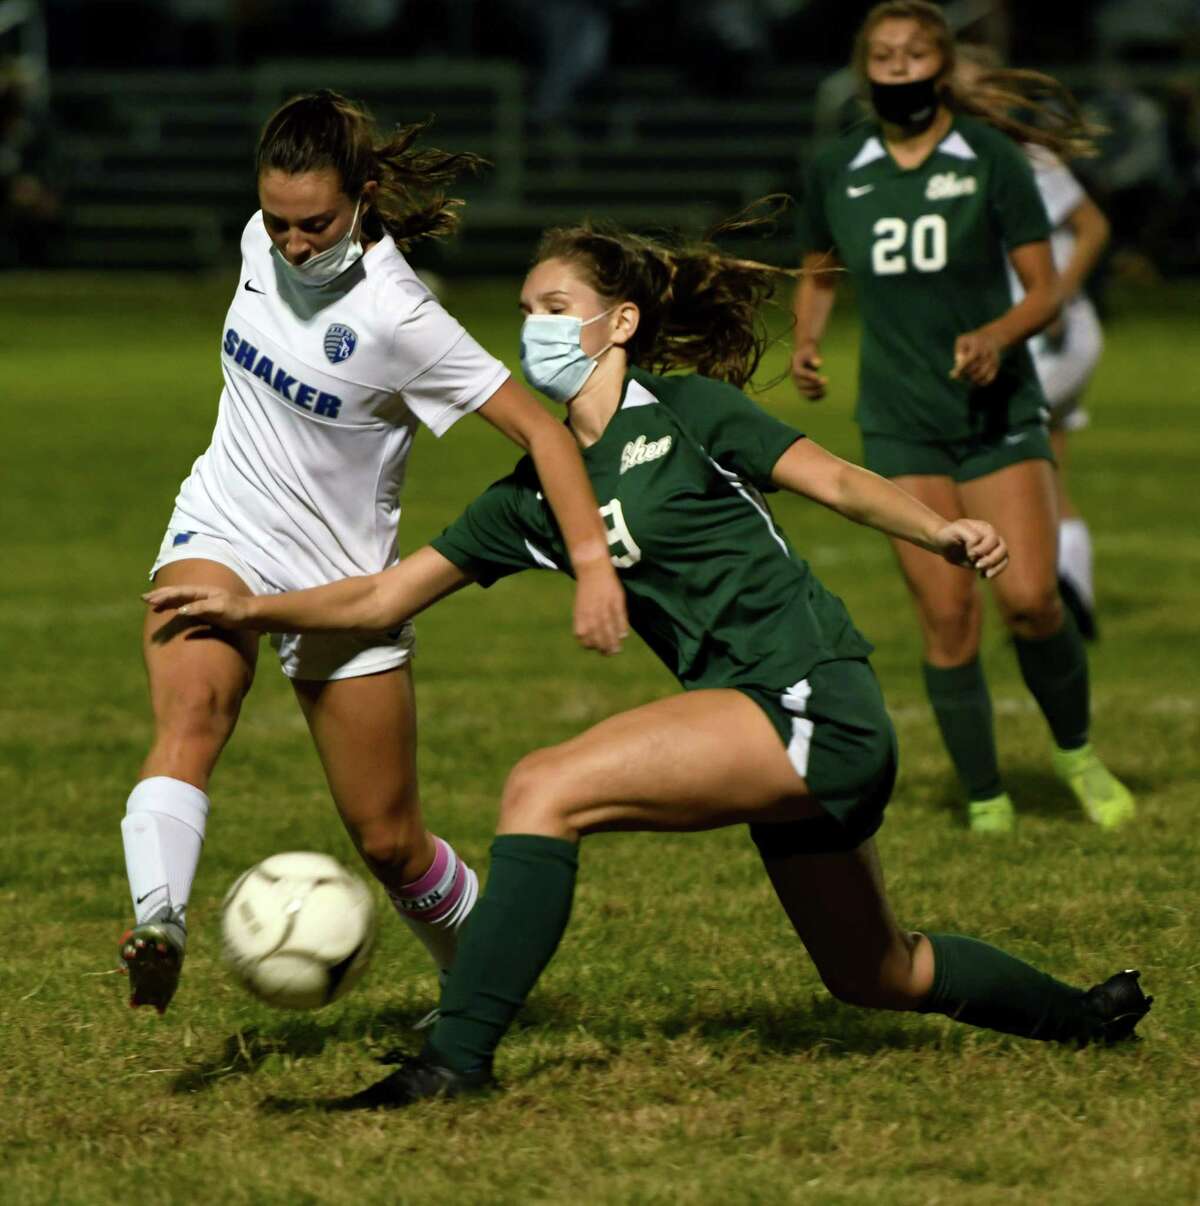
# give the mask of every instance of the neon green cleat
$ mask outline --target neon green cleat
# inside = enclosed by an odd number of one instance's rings
[[[971,832],[989,834],[1011,834],[1015,827],[1015,812],[1010,798],[1006,792],[989,799],[968,802],[968,826]]]
[[[1136,810],[1133,795],[1103,764],[1089,743],[1078,749],[1068,750],[1055,749],[1053,753],[1053,765],[1055,772],[1077,797],[1087,817],[1102,828],[1115,829],[1132,819]]]

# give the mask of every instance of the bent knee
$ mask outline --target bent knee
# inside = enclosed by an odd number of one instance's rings
[[[510,771],[504,787],[500,807],[502,825],[510,832],[518,831],[536,833],[566,829],[576,836],[570,821],[572,795],[570,770],[554,749],[535,751],[522,758]]]
[[[973,595],[962,601],[947,600],[921,610],[928,650],[951,663],[967,660],[975,653],[981,620],[981,606],[977,596]]]
[[[1037,637],[1052,635],[1061,627],[1063,619],[1061,599],[1056,584],[1047,588],[1027,591],[1005,598],[1002,607],[1006,624],[1016,635]]]
[[[198,679],[172,689],[156,691],[154,701],[155,726],[160,740],[224,744],[235,726],[249,684],[232,687],[220,687]]]

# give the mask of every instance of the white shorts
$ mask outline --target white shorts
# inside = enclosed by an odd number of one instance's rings
[[[1050,430],[1074,431],[1086,426],[1089,420],[1086,412],[1080,405],[1082,394],[1097,366],[1103,349],[1102,329],[1094,307],[1085,298],[1077,298],[1066,307],[1063,314],[1064,330],[1061,340],[1049,341],[1043,333],[1029,342],[1037,372],[1050,409]]]
[[[349,633],[272,634],[269,640],[277,652],[283,673],[291,679],[327,681],[375,674],[407,663],[413,655],[416,635],[410,621],[391,632],[361,636]],[[280,589],[267,581],[241,558],[229,542],[217,536],[169,526],[149,575],[152,580],[163,566],[182,560],[199,559],[216,562],[232,570],[254,594],[280,593]],[[172,525],[181,517],[172,515]]]

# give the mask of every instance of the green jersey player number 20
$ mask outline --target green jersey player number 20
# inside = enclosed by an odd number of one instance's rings
[[[1085,145],[1087,133],[1068,94],[1047,76],[997,71],[970,83],[955,74],[956,47],[941,9],[922,0],[892,0],[872,8],[856,40],[854,64],[869,103],[871,117],[813,156],[807,176],[801,222],[805,272],[797,291],[793,376],[802,395],[815,401],[825,394],[820,345],[843,267],[854,280],[862,320],[856,417],[862,433],[863,462],[946,515],[973,514],[990,520],[1009,542],[1013,565],[993,588],[1025,681],[1052,732],[1051,762],[1092,821],[1109,829],[1129,821],[1135,812],[1132,796],[1101,762],[1089,742],[1088,662],[1075,621],[1063,611],[1057,580],[1054,456],[1046,428],[1047,405],[1026,341],[1055,317],[1065,298],[1052,266],[1047,215],[1023,145],[1029,140],[1067,152]],[[1001,780],[987,687],[978,658],[983,611],[978,586],[907,542],[893,541],[895,554],[919,615],[927,692],[966,799],[967,824],[978,833],[1005,834],[1014,827],[1014,806]],[[1056,108],[1026,100],[1019,89],[1030,84],[1037,97],[1055,96]],[[1028,126],[1013,114],[1032,107],[1041,117]],[[1009,271],[1023,286],[1014,302]]]

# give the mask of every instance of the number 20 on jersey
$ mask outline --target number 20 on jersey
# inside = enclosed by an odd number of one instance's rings
[[[910,267],[925,274],[939,271],[946,266],[948,238],[946,219],[940,214],[924,214],[910,224],[898,217],[881,218],[873,226],[872,267],[875,274],[881,276],[905,274]]]

